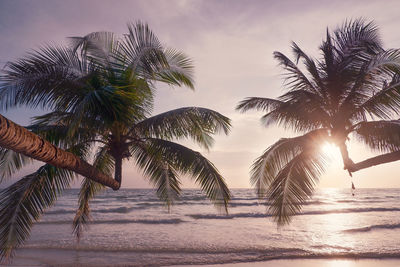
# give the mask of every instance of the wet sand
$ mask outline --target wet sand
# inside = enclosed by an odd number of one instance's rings
[[[294,259],[288,260],[275,260],[255,262],[237,263],[222,264],[210,265],[205,266],[226,267],[230,266],[237,267],[248,267],[252,266],[259,267],[263,266],[268,267],[294,267],[292,266],[301,267],[379,267],[396,267],[400,266],[400,259]]]

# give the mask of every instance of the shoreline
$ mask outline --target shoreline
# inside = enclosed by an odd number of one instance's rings
[[[180,252],[172,253],[149,253],[106,251],[89,251],[53,249],[41,249],[23,248],[18,251],[16,256],[10,264],[3,266],[108,266],[146,266],[150,263],[140,256],[140,254],[145,257],[165,256],[164,260],[175,254],[170,260],[158,262],[153,260],[150,265],[155,266],[206,266],[225,267],[230,266],[239,267],[262,266],[273,267],[271,266],[284,267],[291,267],[295,265],[299,267],[359,267],[363,266],[368,267],[373,267],[377,266],[388,267],[400,266],[400,254],[372,255],[367,253],[359,255],[300,255],[264,256],[260,255],[252,258],[248,255],[244,255],[232,253],[232,260],[222,259],[215,255],[213,259],[196,260],[197,253],[182,253],[181,262],[171,260]]]
[[[221,267],[226,267],[230,266],[237,267],[247,267],[254,266],[259,267],[263,266],[270,267],[294,267],[292,266],[301,267],[374,267],[378,266],[383,267],[395,267],[400,266],[400,258],[343,258],[339,259],[313,258],[299,258],[295,259],[276,259],[264,261],[245,262],[237,263],[216,264],[200,265],[193,265],[196,266]]]

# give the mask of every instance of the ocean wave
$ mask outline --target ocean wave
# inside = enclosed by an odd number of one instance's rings
[[[93,213],[128,213],[134,210],[139,209],[143,209],[143,207],[125,207],[121,206],[123,207],[114,208],[96,209],[90,211]],[[45,214],[55,215],[60,214],[75,214],[76,212],[76,210],[68,209],[59,209],[55,210],[50,210],[45,212]]]
[[[244,218],[261,218],[270,217],[270,215],[262,213],[238,213],[234,214],[226,214],[222,215],[214,214],[195,214],[187,215],[190,217],[194,219],[225,219]]]
[[[377,212],[400,211],[400,208],[350,208],[348,209],[322,210],[308,211],[303,212],[296,215],[296,216],[309,215],[321,215],[330,214],[353,213]],[[192,214],[187,216],[196,219],[223,219],[246,218],[260,218],[271,217],[272,215],[265,213],[237,213],[235,214],[228,214],[224,215],[212,214]]]
[[[250,247],[246,248],[232,248],[220,247],[216,248],[196,247],[124,247],[126,248],[116,247],[92,246],[88,245],[80,245],[78,246],[74,245],[56,246],[58,245],[49,246],[45,246],[37,244],[29,244],[23,247],[26,249],[48,249],[71,250],[75,250],[93,252],[125,252],[148,253],[163,253],[196,254],[240,254],[238,253],[247,254],[259,254],[272,256],[275,255],[283,255],[287,254],[292,255],[303,255],[311,252],[302,249],[296,248],[254,248]]]
[[[375,199],[377,200],[365,200],[359,199],[361,200],[338,200],[335,202],[340,203],[364,203],[362,204],[367,203],[383,203],[388,201],[381,200]]]
[[[91,201],[100,207],[102,203],[112,204],[116,205],[129,202],[133,202],[130,207],[125,207],[123,206],[115,208],[107,208],[93,209],[92,212],[95,213],[128,213],[134,210],[141,210],[155,207],[156,208],[165,206],[165,203],[159,200],[155,201],[152,200],[148,201],[137,199],[132,201],[125,196],[121,196],[121,198],[117,200],[113,199],[95,199]],[[229,203],[229,207],[233,208],[240,207],[258,207],[256,206],[266,207],[270,205],[265,201],[260,201],[256,198],[247,199],[237,198],[239,199],[234,199]],[[190,199],[181,199],[175,202],[173,206],[188,206],[193,205],[208,206],[212,203],[207,199],[202,199],[202,201]],[[75,207],[73,203],[66,205],[59,205],[67,208],[60,208],[55,210],[46,211],[46,214],[69,214],[77,212],[72,208],[67,207]],[[333,204],[325,201],[318,200],[310,200],[303,204],[305,206],[314,205],[318,205]]]
[[[93,202],[116,201],[120,201],[139,202],[145,201],[148,202],[160,202],[160,199],[152,197],[141,196],[129,195],[130,196],[122,195],[104,195],[100,196],[96,196],[96,198],[90,201],[92,201]]]
[[[376,212],[383,212],[400,211],[400,208],[396,208],[392,207],[393,208],[375,207],[369,207],[365,208],[353,208],[343,209],[339,209],[316,211],[307,211],[297,215],[321,215],[326,214],[345,213],[357,213]]]
[[[237,202],[233,201],[229,203],[229,206],[232,207],[237,207],[254,206],[266,206],[266,204],[265,203],[257,202]]]
[[[325,201],[317,200],[310,200],[312,201],[308,201],[302,205],[322,205],[331,204],[333,203]]]
[[[58,210],[53,210],[45,211],[45,214],[48,215],[66,214],[72,214],[76,213],[76,210],[64,209],[56,209]]]
[[[244,201],[235,201],[235,199],[234,199],[229,203],[229,207],[242,207],[263,206],[269,206],[268,202],[262,201],[254,201],[250,202]],[[178,206],[183,205],[210,205],[210,204],[209,200],[207,200],[203,202],[189,201],[180,201],[173,204]],[[309,201],[303,204],[304,206],[313,205],[320,205],[333,204],[328,202],[317,200],[313,200],[315,201]],[[163,203],[159,204],[163,206]]]
[[[102,209],[93,210],[92,212],[99,213],[128,213],[134,210],[136,208],[132,207],[120,207],[116,208],[112,208]]]
[[[121,219],[119,220],[102,220],[90,221],[89,224],[179,224],[185,222],[184,220],[178,219],[166,219],[154,220],[136,219],[138,220],[132,219]],[[63,224],[72,224],[72,221],[60,220],[58,221],[42,221],[35,223],[38,224],[47,224],[45,225],[52,224],[60,225]]]
[[[323,244],[325,245],[315,245],[310,247],[312,248],[325,250],[327,249],[344,250],[348,251],[352,249],[353,248],[340,246],[334,245],[329,245]]]
[[[357,200],[338,200],[334,202],[341,203],[352,203],[361,202]]]
[[[400,211],[400,208],[368,207],[364,208],[354,208],[342,209],[322,210],[306,211],[298,214],[295,216],[306,215],[320,215],[329,214],[352,213],[379,212]],[[237,213],[233,214],[224,215],[208,214],[191,214],[187,216],[197,219],[222,219],[245,218],[255,218],[270,217],[270,215],[262,213]],[[95,209],[90,212],[95,213],[101,213],[105,214],[110,213],[115,213],[126,214],[131,212],[135,210],[141,210],[145,209],[149,206],[157,206],[153,204],[148,205],[142,204],[144,205],[140,205],[132,207],[124,207],[97,209]],[[76,210],[70,209],[59,209],[55,210],[46,211],[45,214],[55,215],[62,214],[75,214]],[[249,203],[231,203],[232,207],[255,206],[264,205],[257,202],[253,202]]]
[[[396,223],[398,224],[384,224],[374,225],[357,228],[355,228],[343,230],[343,232],[355,233],[360,232],[368,232],[372,230],[383,229],[396,229],[400,228],[400,223]]]

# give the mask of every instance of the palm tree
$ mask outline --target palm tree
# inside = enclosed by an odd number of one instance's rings
[[[188,137],[207,150],[213,143],[212,135],[221,131],[227,134],[230,128],[230,119],[216,112],[205,108],[187,107],[151,116],[154,92],[157,82],[193,88],[192,62],[187,56],[176,50],[164,48],[146,24],[138,22],[127,26],[129,31],[122,39],[116,38],[112,33],[98,32],[82,37],[72,37],[70,47],[54,46],[44,47],[13,63],[9,63],[1,79],[0,92],[0,105],[5,108],[23,105],[51,109],[47,114],[35,117],[28,130],[51,144],[54,152],[54,146],[74,155],[82,162],[93,160],[93,167],[100,173],[109,177],[114,170],[115,186],[101,182],[99,177],[78,172],[76,166],[67,163],[63,166],[54,165],[54,154],[48,154],[49,159],[45,165],[0,192],[0,258],[7,258],[13,255],[14,248],[18,247],[28,238],[32,224],[37,221],[45,209],[53,204],[62,191],[70,185],[77,173],[92,179],[83,179],[79,197],[79,205],[73,224],[75,235],[80,238],[84,226],[90,219],[89,201],[107,185],[117,189],[121,186],[123,161],[132,160],[157,189],[157,194],[169,206],[178,198],[181,191],[179,175],[183,174],[193,178],[214,203],[227,209],[230,193],[222,177],[214,165],[199,153],[175,142]],[[0,150],[0,180],[9,179],[16,171],[30,163],[27,153],[28,146],[16,151],[9,150],[10,146],[5,145],[5,149]]]
[[[23,127],[18,125],[4,117],[0,114],[0,146],[9,150],[12,150],[21,154],[19,158],[12,163],[22,167],[25,162],[20,162],[25,156],[45,162],[57,167],[68,169],[86,177],[96,182],[114,189],[115,190],[119,189],[120,183],[109,176],[104,174],[72,153],[61,149],[55,146],[46,140],[35,134]],[[8,176],[12,174],[12,165],[8,165],[9,169],[3,169],[3,173],[8,172]],[[2,154],[2,160],[6,162],[5,154]],[[6,152],[4,149],[2,153]],[[4,175],[1,176],[3,179]]]
[[[322,59],[314,59],[303,52],[296,43],[291,44],[295,58],[294,62],[280,52],[274,52],[274,56],[285,71],[285,85],[288,91],[276,99],[256,97],[250,97],[240,102],[237,109],[243,112],[253,109],[267,112],[261,119],[266,126],[275,123],[305,135],[292,138],[283,138],[265,150],[263,154],[252,163],[251,180],[257,191],[260,198],[267,199],[270,205],[269,210],[279,225],[289,223],[292,215],[297,214],[306,200],[311,197],[315,186],[327,162],[327,158],[321,150],[321,144],[328,142],[337,145],[340,149],[345,169],[351,173],[360,169],[400,159],[400,122],[392,117],[400,112],[400,51],[396,49],[383,50],[376,25],[372,22],[367,23],[362,19],[346,22],[332,33],[328,30],[320,48]],[[356,138],[375,150],[388,153],[356,164],[350,159],[346,142],[353,133]],[[305,65],[300,68],[299,61]]]

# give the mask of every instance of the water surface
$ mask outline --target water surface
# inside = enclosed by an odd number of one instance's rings
[[[74,240],[71,224],[77,204],[78,190],[72,189],[66,192],[53,208],[49,209],[41,221],[34,226],[31,238],[24,248],[17,253],[17,261],[26,260],[45,265],[113,265],[117,264],[136,265],[209,264],[268,260],[279,258],[328,257],[385,258],[400,258],[400,189],[357,189],[354,197],[348,189],[324,189],[317,192],[313,198],[304,207],[302,214],[294,217],[290,225],[278,228],[272,218],[266,214],[266,206],[256,198],[254,191],[250,189],[232,189],[234,196],[227,215],[220,213],[198,190],[184,190],[181,198],[172,208],[170,213],[158,199],[153,190],[136,189],[108,190],[92,201],[91,206],[93,221],[78,245]]]

